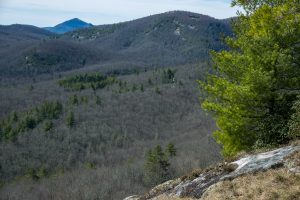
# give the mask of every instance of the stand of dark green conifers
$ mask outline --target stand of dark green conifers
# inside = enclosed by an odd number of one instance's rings
[[[239,151],[286,143],[292,139],[300,136],[299,127],[299,104],[297,97],[300,92],[300,5],[299,1],[293,0],[287,1],[283,0],[275,1],[266,0],[256,1],[247,1],[237,0],[232,3],[245,9],[233,23],[234,36],[226,38],[226,42],[231,49],[218,52],[213,52],[212,57],[215,71],[207,77],[206,81],[199,81],[201,87],[205,94],[202,99],[202,107],[206,110],[211,112],[215,118],[219,129],[213,133],[216,140],[223,145],[223,154],[229,156],[235,155]]]
[[[79,90],[83,90],[88,88],[92,88],[93,90],[100,89],[112,84],[116,81],[115,77],[111,76],[106,76],[99,73],[88,74],[86,73],[87,74],[71,76],[58,81],[59,85],[65,88],[67,88],[75,91]]]
[[[144,173],[143,180],[145,184],[150,186],[154,186],[165,181],[169,180],[172,176],[171,177],[172,172],[172,168],[170,160],[171,158],[176,156],[176,149],[174,145],[175,144],[170,143],[166,146],[165,150],[159,145],[158,144],[155,148],[151,149],[147,152],[146,157],[144,168]]]
[[[39,106],[31,109],[25,112],[13,112],[5,118],[0,121],[0,141],[14,140],[19,134],[24,132],[30,130],[34,129],[39,123],[44,123],[44,131],[48,131],[52,128],[53,124],[51,120],[56,119],[62,114],[63,110],[63,105],[58,101],[45,101]]]

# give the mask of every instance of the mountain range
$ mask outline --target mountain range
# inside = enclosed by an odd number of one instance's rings
[[[230,20],[220,20],[204,15],[189,12],[177,11],[173,11],[126,22],[108,25],[91,26],[86,28],[79,29],[61,34],[55,34],[39,28],[25,25],[0,26],[0,39],[1,43],[0,54],[0,68],[1,76],[35,75],[37,74],[59,72],[85,67],[89,65],[102,65],[104,64],[110,68],[124,69],[124,65],[129,65],[133,67],[149,67],[177,65],[189,63],[195,63],[207,59],[211,50],[219,50],[225,48],[221,40],[221,36],[226,36],[231,34]],[[69,24],[68,27],[72,24],[83,24],[77,18],[69,21],[55,27],[60,27],[64,24]],[[19,27],[19,31],[11,31],[15,26]]]

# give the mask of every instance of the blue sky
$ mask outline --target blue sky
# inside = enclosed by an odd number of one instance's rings
[[[12,24],[16,23],[23,24],[30,24],[42,27],[45,26],[52,26],[69,19],[76,17],[96,25],[113,23],[130,20],[151,15],[174,10],[184,10],[209,15],[219,19],[231,17],[236,15],[236,9],[230,7],[230,0],[108,0],[110,1],[104,0],[0,0],[0,24]]]

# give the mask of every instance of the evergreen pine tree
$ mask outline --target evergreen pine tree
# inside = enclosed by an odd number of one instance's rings
[[[288,142],[287,131],[288,131],[287,122],[293,112],[291,108],[300,88],[300,50],[299,46],[300,30],[300,7],[298,1],[270,1],[266,0],[256,1],[246,1],[238,0],[233,3],[243,6],[247,10],[247,15],[241,15],[234,23],[235,38],[227,38],[227,43],[231,49],[213,53],[213,61],[215,69],[215,73],[210,75],[206,82],[200,82],[201,87],[205,93],[202,107],[212,113],[216,120],[217,125],[219,129],[214,133],[214,137],[223,145],[223,153],[226,155],[233,155],[242,150],[249,150],[255,146],[279,144]]]
[[[146,184],[151,186],[156,185],[163,182],[167,180],[171,177],[170,172],[170,166],[169,157],[161,147],[160,144],[153,149],[149,150],[146,155],[145,169],[144,180]]]
[[[176,156],[176,149],[173,143],[169,143],[167,146],[166,150],[166,154],[170,157],[172,157]]]

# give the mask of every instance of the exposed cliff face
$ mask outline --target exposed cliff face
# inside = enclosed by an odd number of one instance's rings
[[[191,175],[169,181],[157,186],[143,196],[135,196],[129,197],[125,200],[151,200],[180,199],[188,200],[189,199],[223,199],[228,197],[230,199],[249,199],[253,198],[266,199],[273,195],[287,199],[296,199],[300,197],[300,145],[294,145],[281,148],[271,151],[254,155],[246,156],[232,163],[223,163],[211,168],[204,170],[200,170],[192,172]],[[272,184],[274,191],[269,190],[265,191],[262,189],[268,185]],[[274,186],[274,182],[279,184]],[[289,180],[285,182],[285,184],[283,180]],[[248,184],[251,188],[247,188]],[[286,189],[290,190],[288,193]]]

